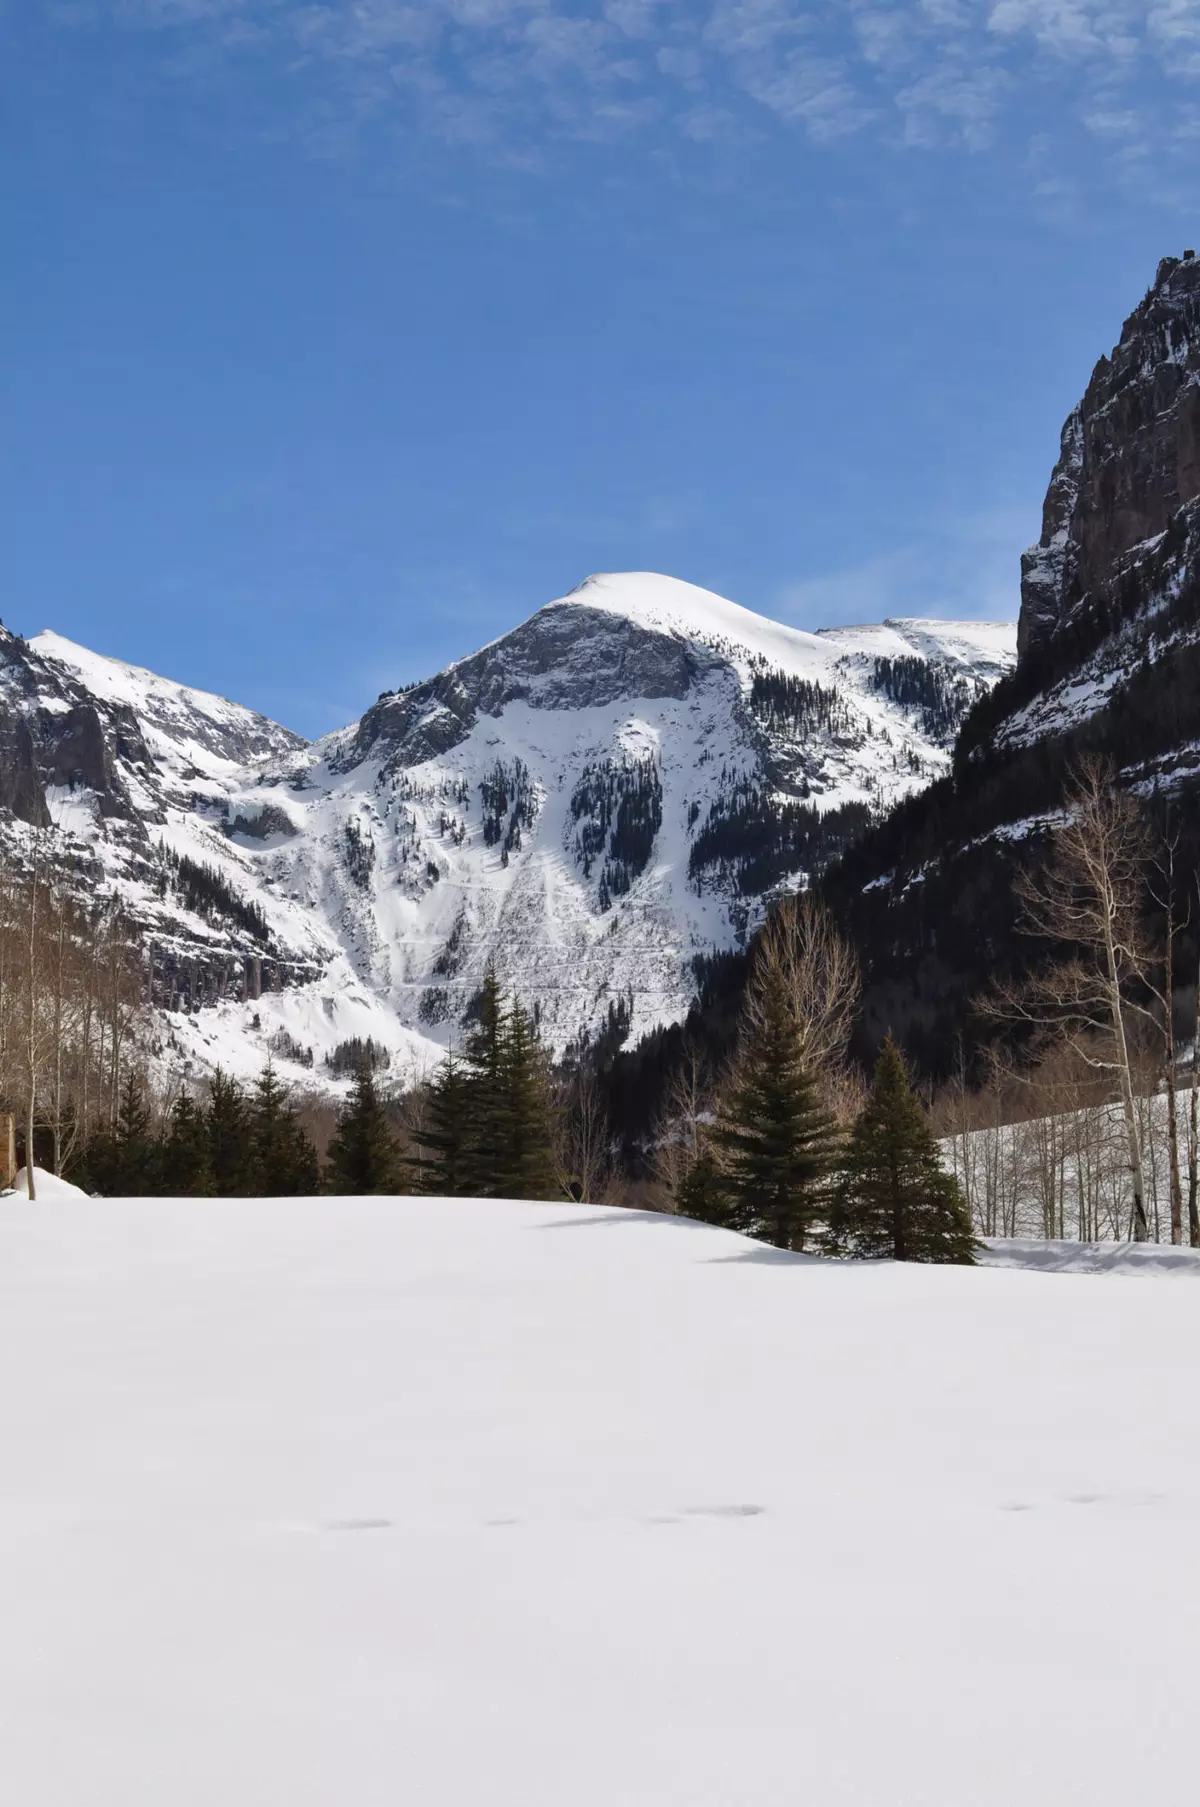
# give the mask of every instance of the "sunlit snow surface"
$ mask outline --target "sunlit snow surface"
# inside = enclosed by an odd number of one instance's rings
[[[1159,1279],[807,1263],[687,1222],[584,1207],[406,1200],[51,1202],[0,1202],[0,1702],[4,1799],[30,1807],[701,1807],[1111,1807],[1189,1801],[1200,1568],[1192,1558],[1200,1509],[1200,1446],[1194,1432],[1200,1293]]]

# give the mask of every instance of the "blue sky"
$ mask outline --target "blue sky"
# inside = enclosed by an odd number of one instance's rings
[[[437,669],[599,569],[660,568],[804,626],[906,613],[1015,614],[1019,550],[1034,537],[1062,420],[1164,255],[1200,241],[1200,0],[839,0],[329,0],[0,0],[0,569],[5,623],[31,633],[44,626],[259,707],[312,734],[351,718],[381,689]]]

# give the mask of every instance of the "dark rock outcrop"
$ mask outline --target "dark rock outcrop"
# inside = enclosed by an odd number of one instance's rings
[[[275,836],[293,838],[298,831],[294,822],[285,810],[280,807],[268,804],[252,814],[236,813],[226,822],[226,832],[231,836],[244,836],[252,840],[265,841]]]
[[[1023,557],[1018,652],[1022,657],[1055,636],[1092,603],[1105,601],[1138,564],[1139,551],[1200,495],[1200,259],[1191,253],[1161,261],[1152,288],[1126,321],[1117,347],[1097,364],[1084,396],[1063,427],[1061,451],[1046,497],[1041,538]]]
[[[19,821],[38,828],[48,826],[50,819],[44,791],[38,769],[34,742],[27,719],[22,715],[5,709],[0,704],[0,811],[8,812]]]
[[[139,822],[119,773],[119,760],[149,771],[153,766],[134,714],[125,706],[110,707],[104,720],[95,702],[79,701],[62,713],[38,712],[39,770],[44,784],[74,790],[86,789],[95,795],[101,815]]]
[[[466,737],[479,715],[495,715],[511,702],[522,700],[534,708],[579,709],[610,704],[624,698],[683,697],[698,676],[723,662],[692,640],[651,631],[620,614],[575,604],[556,604],[543,609],[507,636],[427,681],[382,698],[364,715],[352,741],[336,763],[349,768],[378,748],[399,765],[414,764],[445,753]]]
[[[47,826],[49,817],[37,761],[35,737],[31,729],[30,712],[37,700],[37,686],[25,641],[0,625],[0,810],[33,827]]]

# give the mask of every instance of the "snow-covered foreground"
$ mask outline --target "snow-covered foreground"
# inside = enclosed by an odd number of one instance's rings
[[[1191,1558],[1200,1511],[1200,1445],[1194,1433],[1200,1323],[1193,1288],[1135,1279],[807,1263],[684,1221],[578,1207],[403,1200],[183,1201],[0,1203],[0,1713],[4,1798],[25,1807],[479,1807],[965,1806],[1189,1801],[1200,1568]]]
[[[1072,1274],[1111,1274],[1147,1277],[1152,1275],[1200,1279],[1200,1250],[1159,1243],[1138,1244],[1126,1242],[1083,1243],[1066,1240],[1012,1239],[995,1238],[985,1244],[980,1259],[986,1266]]]

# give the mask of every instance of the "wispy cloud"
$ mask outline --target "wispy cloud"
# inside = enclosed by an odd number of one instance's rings
[[[785,585],[770,602],[770,611],[803,628],[905,617],[942,617],[966,619],[1015,619],[1019,598],[1019,557],[1029,533],[1025,511],[1004,511],[946,522],[919,541],[861,561]]]
[[[1200,0],[383,0],[63,0],[53,17],[73,26],[106,26],[171,38],[202,37],[231,60],[268,62],[294,82],[329,86],[325,102],[374,112],[388,95],[418,131],[456,143],[486,142],[521,157],[546,138],[633,139],[659,129],[699,140],[771,120],[826,146],[867,134],[916,152],[947,148],[982,152],[1004,131],[1031,133],[1030,113],[1127,152],[1131,141],[1168,148],[1185,142],[1200,94]]]

